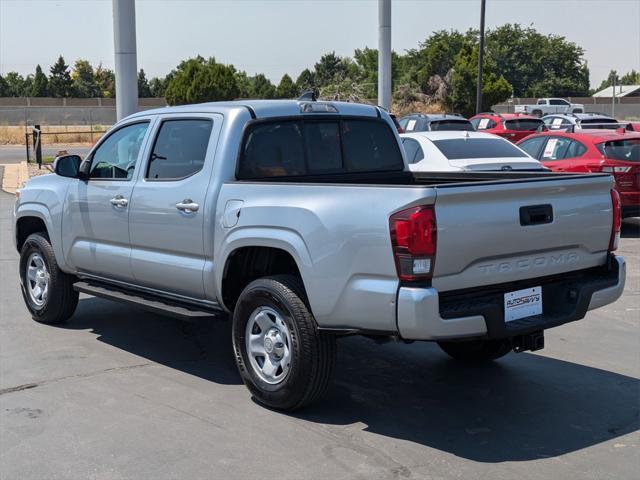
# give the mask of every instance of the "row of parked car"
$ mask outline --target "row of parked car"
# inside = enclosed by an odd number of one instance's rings
[[[456,114],[413,114],[400,118],[397,122],[411,171],[421,172],[438,171],[461,171],[530,170],[549,169],[555,172],[609,173],[614,176],[616,188],[621,197],[623,217],[640,216],[640,122],[621,123],[614,118],[598,113],[565,113],[551,114],[541,117],[520,113],[504,113],[487,112],[478,114],[468,119]]]

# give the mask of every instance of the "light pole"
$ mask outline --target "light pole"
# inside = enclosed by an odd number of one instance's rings
[[[391,108],[391,75],[392,71],[391,58],[391,0],[378,0],[379,26],[378,53],[378,105],[388,110]]]
[[[485,25],[485,10],[486,0],[481,0],[480,30],[478,65],[477,91],[476,94],[476,114],[481,113],[482,109],[482,100],[483,78],[483,67],[484,47]]]
[[[115,64],[116,98],[116,113],[118,121],[123,118],[137,111],[138,103],[137,74],[136,34],[135,15],[135,0],[113,0],[113,16]]]

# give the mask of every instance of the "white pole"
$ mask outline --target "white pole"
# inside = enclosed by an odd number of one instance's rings
[[[116,95],[116,107],[117,121],[137,111],[138,104],[137,75],[136,33],[135,18],[135,0],[113,0],[113,14],[114,36]]]
[[[391,104],[391,75],[392,71],[391,60],[391,0],[378,0],[379,26],[378,57],[378,104],[389,111]]]

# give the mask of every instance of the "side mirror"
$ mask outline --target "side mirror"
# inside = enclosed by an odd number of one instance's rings
[[[55,159],[53,168],[55,173],[60,176],[70,178],[79,178],[79,168],[82,161],[81,157],[78,155],[62,155]]]

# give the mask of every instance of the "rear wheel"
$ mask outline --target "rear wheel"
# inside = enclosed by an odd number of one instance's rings
[[[65,322],[74,312],[77,306],[78,298],[78,292],[73,290],[74,277],[66,274],[59,269],[51,244],[44,233],[34,233],[27,238],[21,250],[20,259],[20,266],[21,288],[24,299],[33,319],[42,323],[53,324]]]
[[[443,351],[456,360],[467,362],[481,362],[494,360],[503,357],[513,349],[509,340],[474,340],[472,341],[450,342],[438,342],[438,344]]]
[[[313,317],[305,301],[304,291],[298,278],[290,275],[280,275],[255,280],[246,287],[240,296],[233,314],[233,341],[237,366],[244,382],[256,400],[270,407],[282,410],[294,410],[314,402],[324,393],[330,381],[335,361],[335,337],[318,330]]]
[[[543,116],[542,111],[540,110],[533,110],[532,115],[535,116],[539,118]]]

